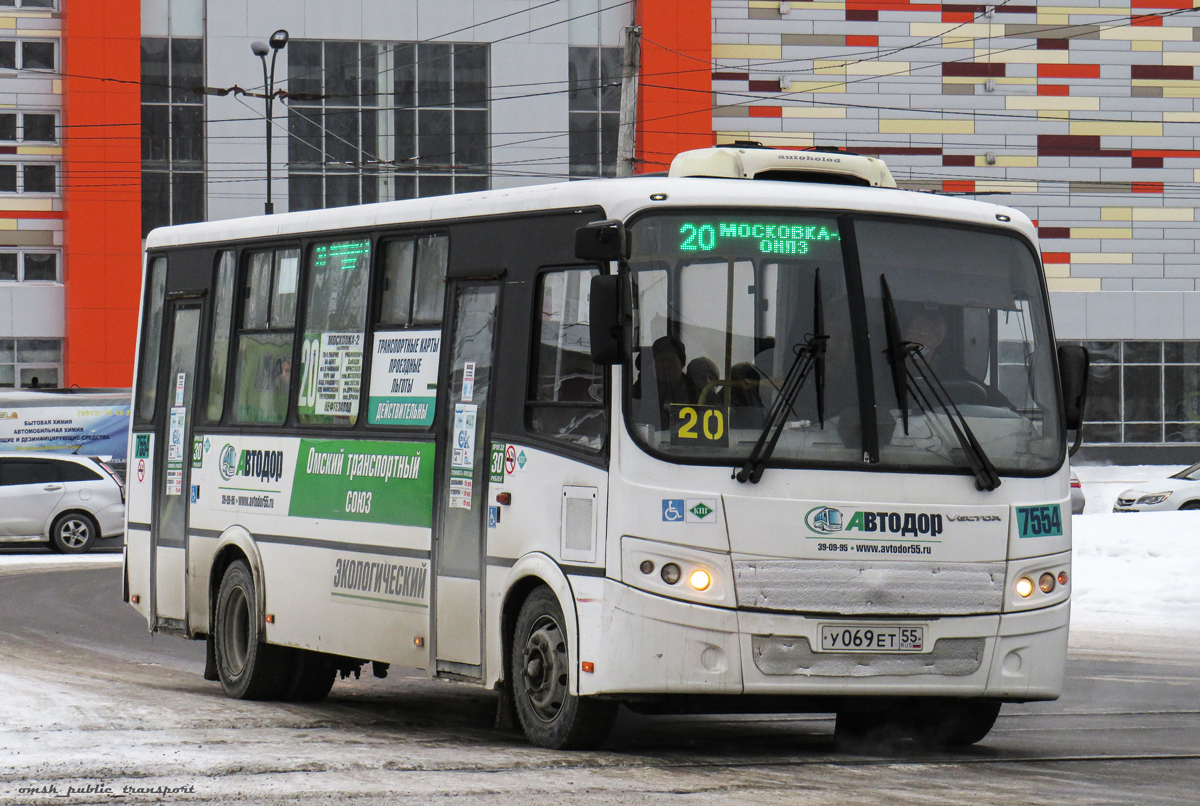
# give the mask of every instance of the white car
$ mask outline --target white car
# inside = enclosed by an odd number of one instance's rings
[[[1113,508],[1113,512],[1171,511],[1200,509],[1200,464],[1196,464],[1161,481],[1149,481],[1120,493]]]
[[[106,463],[95,458],[67,454],[22,453],[0,453],[0,543],[46,542],[52,551],[64,553],[83,553],[92,548],[98,538],[118,536],[123,533],[125,508],[123,482]]]

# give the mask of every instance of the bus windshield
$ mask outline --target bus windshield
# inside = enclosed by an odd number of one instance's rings
[[[821,356],[787,406],[770,465],[861,465],[869,459],[896,469],[967,469],[970,463],[960,431],[970,432],[999,473],[1048,474],[1060,465],[1063,451],[1051,337],[1038,267],[1031,248],[1017,237],[1001,231],[898,218],[839,218],[823,213],[739,210],[651,215],[631,225],[634,328],[627,393],[631,430],[646,449],[671,461],[737,465],[751,453],[794,364],[808,353]],[[862,432],[860,379],[871,378],[878,445]],[[885,326],[889,309],[905,359],[893,362]]]

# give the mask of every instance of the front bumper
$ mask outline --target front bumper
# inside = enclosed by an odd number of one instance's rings
[[[813,617],[734,610],[687,603],[650,594],[611,580],[587,580],[591,589],[581,596],[574,578],[580,627],[580,661],[593,663],[594,672],[579,674],[579,694],[742,694],[808,696],[930,696],[983,697],[1015,701],[1057,699],[1063,680],[1070,609],[1070,601],[1038,610],[1002,615],[920,618],[877,618]],[[924,625],[930,654],[858,655],[811,652],[818,642],[820,624],[829,622],[870,624],[903,622]]]

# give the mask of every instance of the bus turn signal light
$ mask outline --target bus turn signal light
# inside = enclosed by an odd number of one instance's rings
[[[1034,589],[1034,583],[1029,577],[1021,577],[1016,584],[1016,593],[1022,598],[1028,598],[1032,593]]]
[[[1061,571],[1058,575],[1057,580],[1060,585],[1066,585],[1068,581],[1068,576],[1065,571]]]
[[[702,569],[698,569],[693,571],[689,578],[689,583],[696,591],[704,591],[711,585],[711,578],[708,572]]]
[[[594,673],[594,662],[583,661],[581,664],[582,671],[585,673]]]

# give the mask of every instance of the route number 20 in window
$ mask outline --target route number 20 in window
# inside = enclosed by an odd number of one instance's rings
[[[723,407],[682,404],[671,404],[671,444],[677,446],[718,447],[728,447],[729,442],[728,429],[728,410]]]

